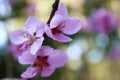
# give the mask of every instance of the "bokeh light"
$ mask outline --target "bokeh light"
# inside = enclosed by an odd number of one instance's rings
[[[0,22],[0,48],[3,48],[7,43],[8,38],[6,28],[5,22],[1,21]]]
[[[81,39],[76,40],[69,45],[66,50],[68,56],[70,60],[79,60],[77,59],[81,58],[82,54],[88,49],[88,44],[86,40],[87,39],[82,38],[84,39],[81,38]]]
[[[1,12],[0,10],[0,16],[1,18],[5,18],[11,15],[12,9],[10,4],[3,0],[0,0],[0,8]]]
[[[92,63],[96,63],[100,62],[103,58],[104,54],[104,50],[94,49],[92,49],[87,55],[87,60]]]
[[[109,38],[107,34],[98,34],[96,37],[96,45],[102,48],[105,48],[109,43]]]

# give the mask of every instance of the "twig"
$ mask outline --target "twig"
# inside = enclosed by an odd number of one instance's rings
[[[58,8],[59,2],[61,0],[55,0],[55,1],[52,6],[52,11],[50,15],[49,19],[47,23],[49,25],[50,22]]]

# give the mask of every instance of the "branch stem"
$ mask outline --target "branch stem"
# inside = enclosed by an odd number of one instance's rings
[[[61,0],[55,0],[55,1],[52,6],[52,11],[50,15],[49,19],[47,23],[49,25],[51,20],[53,17],[58,8],[59,2]]]

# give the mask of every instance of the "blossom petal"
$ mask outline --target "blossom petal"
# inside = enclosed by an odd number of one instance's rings
[[[31,16],[29,17],[28,17],[27,21],[25,23],[25,30],[26,30],[32,35],[33,35],[37,28],[40,24],[41,23],[36,17],[32,16]]]
[[[39,38],[41,39],[36,39],[30,47],[30,51],[32,55],[35,55],[40,48],[43,42],[44,38],[44,37]]]
[[[63,3],[59,3],[58,9],[55,14],[59,14],[63,16],[63,17],[67,17],[68,13],[68,11],[66,7]]]
[[[45,56],[50,55],[50,54],[53,50],[53,48],[49,46],[42,46],[40,50],[38,51],[38,55],[43,56]]]
[[[59,41],[60,42],[68,42],[72,41],[72,39],[64,35],[59,33],[60,34],[55,34],[54,36],[55,40]]]
[[[49,28],[46,32],[47,36],[48,36],[53,39],[55,40],[55,38],[53,34],[52,33],[51,29]]]
[[[54,15],[54,16],[51,21],[50,24],[50,28],[54,28],[61,24],[65,19],[65,18],[60,15]]]
[[[19,50],[19,47],[21,47],[21,45],[15,45],[11,43],[9,46],[8,50],[11,52],[14,59],[17,60],[19,55],[21,54]]]
[[[48,25],[43,23],[40,23],[36,30],[36,37],[40,37],[44,35],[43,34],[47,31],[48,27]]]
[[[33,64],[36,58],[36,56],[32,55],[28,49],[27,51],[23,52],[18,58],[19,63],[22,64]]]
[[[51,76],[54,71],[55,71],[55,68],[53,67],[45,67],[41,73],[42,78],[43,77],[47,77]]]
[[[10,41],[14,44],[18,45],[23,43],[28,40],[28,38],[23,36],[23,33],[26,31],[22,30],[17,30],[10,33]]]
[[[56,40],[60,42],[68,42],[72,41],[72,39],[60,33],[59,34],[55,34],[53,35],[50,29],[46,31],[47,36],[48,36],[54,40]]]
[[[77,33],[80,29],[81,29],[82,25],[79,19],[73,18],[68,18],[67,20],[66,18],[66,23],[64,28],[61,28],[61,31],[64,33],[69,35]]]
[[[64,65],[67,61],[68,59],[66,54],[62,51],[57,49],[58,50],[54,50],[50,55],[48,59],[49,63],[52,67],[56,67],[56,68],[64,66]]]
[[[21,77],[26,78],[31,78],[37,75],[37,67],[28,67],[26,71],[22,73]]]

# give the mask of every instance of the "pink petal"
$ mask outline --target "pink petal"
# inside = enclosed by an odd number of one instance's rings
[[[50,29],[46,31],[47,36],[48,36],[54,40],[56,40],[60,42],[68,42],[72,41],[72,39],[64,35],[59,33],[60,34],[57,34],[53,35]]]
[[[18,57],[18,59],[21,65],[22,64],[33,64],[35,62],[36,56],[31,54],[29,50],[28,50],[24,52]]]
[[[59,33],[60,34],[56,34],[54,35],[55,39],[56,40],[60,42],[68,42],[72,41],[72,39],[64,35]]]
[[[25,42],[19,46],[19,50],[21,53],[25,51],[29,48],[29,42]]]
[[[64,16],[62,17],[67,17],[68,13],[67,8],[63,3],[60,3],[58,7],[58,9],[55,14],[58,14]]]
[[[56,67],[56,68],[64,66],[64,65],[67,61],[68,60],[67,56],[63,51],[59,50],[54,50],[50,55],[48,59],[49,63],[52,67]]]
[[[43,77],[47,77],[51,76],[54,71],[55,71],[55,68],[53,67],[45,67],[41,73],[42,78]]]
[[[26,37],[24,37],[23,33],[25,33],[25,31],[23,30],[17,30],[10,33],[10,41],[14,44],[18,45],[23,43],[28,40],[30,40]]]
[[[37,28],[40,24],[41,23],[36,17],[32,16],[28,17],[28,18],[25,24],[25,30],[26,30],[32,35],[33,35]]]
[[[36,76],[37,72],[37,68],[35,67],[31,67],[27,68],[27,70],[23,73],[22,73],[21,77],[26,78],[34,78],[32,77]]]
[[[43,56],[50,55],[50,54],[53,50],[53,48],[48,46],[42,46],[40,50],[38,51],[38,55]]]
[[[43,23],[40,23],[36,30],[36,37],[40,37],[44,35],[43,34],[47,31],[48,27],[48,25]]]
[[[51,29],[48,29],[46,32],[47,36],[48,36],[53,39],[55,40],[55,38],[53,34],[52,33]]]
[[[18,45],[10,44],[8,49],[11,53],[14,59],[17,60],[18,60],[18,56],[21,54],[19,50],[19,47],[21,47],[21,45]]]
[[[39,38],[41,39],[36,39],[32,45],[31,44],[30,51],[33,56],[34,55],[36,54],[39,49],[40,49],[44,39],[44,37]]]
[[[81,29],[82,25],[79,19],[73,18],[69,18],[66,20],[66,24],[65,27],[61,29],[62,32],[69,35],[77,33],[80,29]]]
[[[65,19],[65,18],[60,15],[54,15],[54,16],[51,21],[50,24],[50,28],[54,28],[61,24]]]

